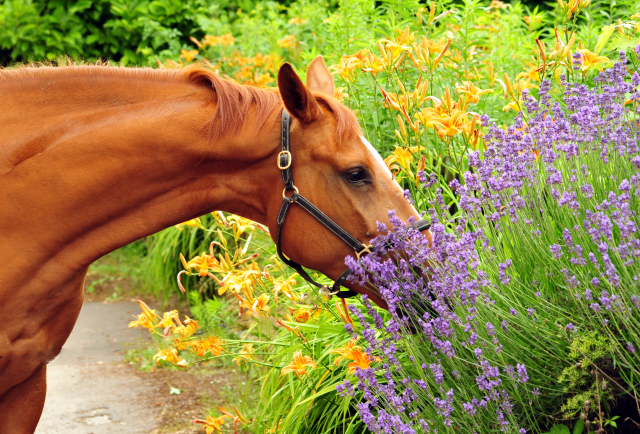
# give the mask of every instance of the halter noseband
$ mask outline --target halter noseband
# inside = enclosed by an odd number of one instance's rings
[[[283,108],[281,126],[281,151],[278,155],[277,165],[282,172],[282,178],[285,185],[283,192],[283,201],[277,219],[277,225],[276,244],[277,252],[281,260],[296,271],[303,278],[309,283],[317,287],[323,295],[335,295],[340,298],[348,298],[359,294],[351,290],[341,291],[340,289],[345,280],[352,274],[352,270],[348,269],[343,272],[334,283],[331,290],[324,285],[312,279],[300,264],[284,256],[281,246],[281,239],[282,227],[289,208],[293,203],[297,204],[353,249],[358,259],[363,255],[371,252],[372,245],[363,244],[350,234],[299,193],[293,182],[292,166],[292,159],[290,149],[290,114]],[[427,230],[431,225],[424,218],[411,225],[419,231]],[[286,195],[287,191],[292,191],[291,196]]]

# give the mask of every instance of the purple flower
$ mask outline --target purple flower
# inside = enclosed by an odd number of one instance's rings
[[[526,383],[529,378],[527,372],[525,365],[521,364],[517,364],[517,370],[519,378],[520,383]]]
[[[444,380],[444,376],[443,372],[442,367],[440,364],[436,364],[434,363],[429,366],[430,369],[435,379],[437,385],[442,384]]]
[[[504,319],[501,323],[501,327],[506,334],[508,331],[508,325]]]
[[[511,308],[510,307],[510,311],[511,315],[516,316],[517,316],[517,313],[515,309]]]
[[[574,330],[574,326],[573,323],[568,323],[565,327],[566,330],[568,331],[572,331]]]
[[[550,246],[550,248],[552,255],[555,259],[559,259],[562,255],[563,254],[561,245],[556,244],[554,244]]]
[[[632,352],[630,353],[635,353],[635,349],[632,343],[628,342],[626,343],[628,351]]]
[[[486,325],[487,334],[490,336],[496,335],[495,334],[495,327],[489,322],[487,322]]]

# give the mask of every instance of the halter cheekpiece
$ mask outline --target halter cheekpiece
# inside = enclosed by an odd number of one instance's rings
[[[365,254],[371,253],[372,245],[363,244],[336,223],[303,196],[299,192],[293,181],[292,166],[292,157],[290,149],[290,123],[291,117],[287,110],[283,108],[281,124],[281,151],[278,155],[277,165],[282,173],[282,178],[285,186],[283,192],[283,201],[277,219],[277,225],[276,244],[277,252],[281,260],[296,271],[303,278],[309,283],[317,287],[323,295],[335,295],[341,299],[358,295],[354,290],[340,290],[342,284],[353,272],[349,269],[345,270],[336,280],[331,288],[316,281],[303,269],[301,265],[286,257],[282,252],[281,243],[282,226],[290,206],[295,203],[310,214],[323,225],[353,249],[358,259]],[[427,220],[423,219],[411,224],[416,229],[421,231],[431,228]],[[287,192],[291,192],[291,196],[287,196]]]

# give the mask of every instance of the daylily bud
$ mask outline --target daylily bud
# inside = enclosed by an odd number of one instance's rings
[[[493,65],[491,61],[488,61],[487,67],[488,71],[488,76],[490,87],[493,87],[494,83],[495,85],[495,80],[493,68]]]
[[[404,84],[402,84],[402,80],[401,82],[399,78],[398,80],[398,85],[402,91],[402,93],[407,93],[407,92],[404,87]]]
[[[573,44],[575,43],[575,33],[574,33],[566,46],[563,51],[563,55],[560,57],[565,57],[569,54]]]
[[[578,0],[570,0],[568,6],[567,14],[567,18],[570,19],[573,13],[577,9],[578,5]]]
[[[435,60],[434,63],[434,67],[437,66],[437,65],[444,56],[449,47],[452,42],[452,39],[448,39],[448,40],[441,52]]]
[[[407,132],[405,127],[404,122],[401,116],[399,114],[398,116],[398,123],[400,131],[400,132],[404,138],[403,142],[407,143]]]
[[[429,18],[428,24],[431,25],[434,19],[435,13],[435,3],[433,0],[430,5],[430,9]]]
[[[507,74],[505,72],[504,75],[507,93],[512,96],[514,96],[513,94],[513,90],[511,82]]]
[[[543,62],[547,62],[546,61],[547,58],[544,44],[538,39],[536,39],[536,44],[537,44],[540,51],[541,59],[542,57]]]

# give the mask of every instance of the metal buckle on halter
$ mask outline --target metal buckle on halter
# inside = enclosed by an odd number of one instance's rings
[[[283,198],[284,199],[289,197],[286,196],[286,192],[289,190],[285,187],[282,194]],[[293,188],[294,192],[299,194],[299,191],[297,187],[295,186],[293,186]],[[290,201],[293,202],[290,198],[289,196]]]
[[[360,256],[366,253],[372,253],[371,248],[375,247],[372,245],[367,245],[363,244],[363,246],[364,248],[359,252],[356,251],[355,253],[357,257],[358,260],[362,257]]]
[[[288,169],[291,165],[292,164],[292,160],[291,153],[288,151],[282,151],[278,154],[277,161],[277,165],[280,170],[284,170]],[[283,166],[281,163],[282,159],[285,155],[287,157],[287,161],[286,165]]]

